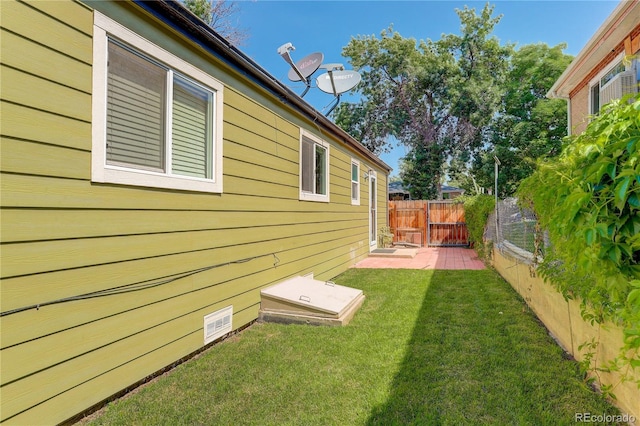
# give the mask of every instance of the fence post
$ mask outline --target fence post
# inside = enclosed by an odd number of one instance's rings
[[[496,228],[496,238],[500,244],[499,228],[499,224],[498,193],[498,181],[499,165],[501,165],[500,160],[494,154],[494,164],[495,186],[494,184],[495,198]]]
[[[393,219],[394,217],[393,230],[394,235],[393,239],[393,243],[398,241],[398,219],[397,206],[395,202],[394,202],[392,207],[394,212]]]
[[[424,215],[424,222],[425,226],[423,235],[422,236],[423,242],[423,246],[427,246],[428,244],[427,236],[428,232],[428,207],[428,202],[423,203]]]

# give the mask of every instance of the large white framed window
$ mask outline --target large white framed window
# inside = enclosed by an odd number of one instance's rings
[[[329,145],[311,133],[301,130],[300,143],[300,200],[330,202],[329,191],[329,155],[330,157]]]
[[[351,159],[351,205],[360,205],[360,161],[353,159]]]
[[[589,82],[589,112],[591,115],[595,115],[599,113],[601,108],[607,103],[607,100],[601,98],[601,94],[603,87],[607,85],[611,80],[619,74],[625,71],[626,68],[623,62],[624,54],[620,54],[610,63],[596,76]]]
[[[208,192],[222,192],[222,121],[223,85],[211,76],[96,11],[94,21],[92,165],[92,181],[140,186]]]

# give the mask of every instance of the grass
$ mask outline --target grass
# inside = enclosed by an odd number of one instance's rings
[[[336,278],[336,283],[363,289],[368,299],[348,326],[339,328],[296,325],[256,324],[213,347],[201,356],[184,364],[130,396],[110,404],[91,424],[252,425],[430,425],[491,424],[552,425],[573,424],[575,413],[617,414],[617,410],[582,382],[576,362],[568,359],[510,286],[493,271],[437,271],[352,269]]]

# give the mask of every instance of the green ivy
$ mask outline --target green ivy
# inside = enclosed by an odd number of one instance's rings
[[[579,298],[583,305],[583,317],[593,323],[601,323],[607,320],[623,324],[625,339],[621,357],[633,367],[640,366],[640,94],[610,104],[591,120],[583,134],[565,138],[563,150],[559,158],[539,163],[537,171],[521,183],[518,194],[521,203],[535,211],[541,227],[548,230],[552,246],[545,249],[544,260],[539,269],[542,275],[556,286],[568,298]]]
[[[486,257],[490,254],[487,246],[486,248],[483,238],[485,228],[489,214],[495,210],[495,200],[493,196],[479,194],[472,196],[458,197],[458,200],[464,202],[465,219],[469,234],[469,239],[478,253],[482,257]]]

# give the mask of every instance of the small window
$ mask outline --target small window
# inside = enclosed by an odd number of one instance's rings
[[[600,93],[600,86],[601,85],[597,84],[591,87],[591,106],[590,113],[594,115],[599,113],[600,107],[599,95]]]
[[[589,87],[589,112],[593,115],[599,114],[601,107],[610,100],[610,96],[604,96],[603,100],[601,94],[605,90],[605,86],[613,80],[615,76],[625,71],[626,68],[622,60],[618,59],[613,66],[608,67],[603,71],[598,74],[595,78],[591,80]]]
[[[625,65],[621,62],[620,62],[604,74],[600,79],[600,86],[601,88],[614,78],[616,75],[625,71]]]
[[[300,153],[300,199],[304,200],[329,202],[329,147],[322,141],[305,132],[301,134]]]
[[[351,162],[351,205],[360,205],[360,188],[359,175],[360,165],[357,160],[352,159]]]
[[[94,72],[92,174],[92,181],[176,189],[211,192],[222,192],[222,85],[207,74],[154,45],[106,17],[96,12],[94,31]]]

